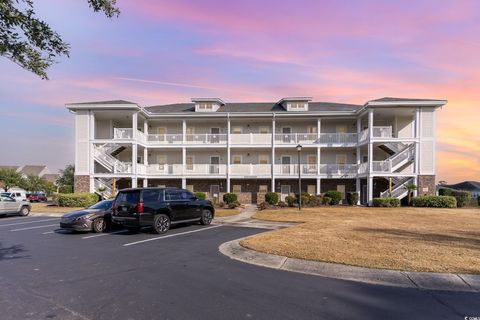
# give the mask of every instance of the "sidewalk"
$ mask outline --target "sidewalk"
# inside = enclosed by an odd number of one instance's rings
[[[218,218],[214,218],[214,223],[217,224],[229,225],[233,226],[246,227],[266,229],[271,229],[271,230],[289,227],[296,224],[294,223],[272,222],[253,219],[252,220],[252,216],[257,212],[257,206],[252,204],[247,204],[241,213],[237,215]]]
[[[480,275],[475,275],[453,274],[443,273],[409,272],[379,269],[374,269],[337,264],[291,258],[270,254],[263,253],[248,249],[239,244],[243,238],[224,243],[219,246],[219,251],[232,259],[264,267],[308,274],[338,279],[362,282],[372,284],[421,289],[426,290],[435,290],[465,292],[480,292]]]

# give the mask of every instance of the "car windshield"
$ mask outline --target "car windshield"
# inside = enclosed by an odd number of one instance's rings
[[[113,200],[103,200],[89,207],[89,209],[101,209],[106,210],[111,208],[112,206]]]
[[[0,196],[4,196],[9,197],[11,196],[11,193],[4,192],[0,194],[2,195]]]

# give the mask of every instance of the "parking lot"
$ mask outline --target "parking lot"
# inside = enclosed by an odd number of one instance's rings
[[[478,306],[480,294],[466,293],[435,292],[370,285],[263,268],[231,260],[219,253],[218,246],[224,242],[266,231],[260,229],[236,227],[223,225],[178,225],[163,236],[146,231],[134,233],[119,229],[109,233],[74,233],[58,229],[59,217],[9,217],[0,219],[0,304],[2,308],[2,319],[243,319],[247,318],[266,319],[361,319],[382,318],[395,319],[414,318],[431,319],[446,318],[457,319],[480,314]]]

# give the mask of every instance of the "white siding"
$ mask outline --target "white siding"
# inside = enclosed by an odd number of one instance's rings
[[[420,173],[423,174],[434,174],[434,142],[435,141],[432,140],[428,141],[422,141],[420,145]]]
[[[397,117],[397,137],[400,138],[412,138],[412,134],[413,130],[412,128],[413,124],[413,118],[411,117]]]
[[[421,130],[420,130],[422,139],[423,138],[433,138],[435,133],[434,122],[434,118],[435,114],[434,113],[434,109],[429,109],[431,110],[426,109],[428,110],[422,110],[421,115]]]
[[[90,116],[88,111],[83,111],[77,111],[75,118],[75,139],[76,143],[75,158],[75,175],[88,175],[89,173],[89,130],[90,132],[89,123]]]

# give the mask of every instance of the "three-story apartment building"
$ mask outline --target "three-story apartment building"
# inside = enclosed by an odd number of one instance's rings
[[[370,204],[373,198],[390,196],[404,198],[407,194],[404,185],[410,183],[416,184],[421,195],[435,193],[435,111],[446,104],[446,100],[389,98],[372,100],[363,105],[316,102],[307,97],[293,97],[270,103],[229,103],[217,98],[199,98],[187,103],[143,107],[128,101],[109,101],[66,104],[75,117],[75,191],[112,193],[121,188],[143,186],[174,186],[204,192],[211,198],[221,198],[222,193],[231,192],[239,194],[241,202],[260,202],[267,191],[278,192],[282,198],[298,191],[299,170],[302,181],[302,192],[317,194],[336,189],[345,196],[347,192],[359,192],[362,204]]]

